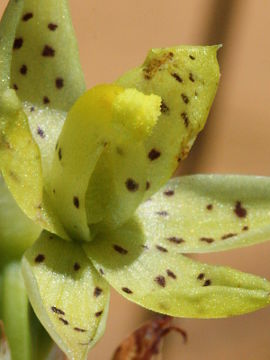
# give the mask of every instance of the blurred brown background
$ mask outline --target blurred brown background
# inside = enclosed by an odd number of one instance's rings
[[[181,44],[206,44],[223,43],[223,48],[219,53],[222,75],[220,87],[207,125],[187,160],[182,166],[181,173],[241,173],[270,175],[270,143],[269,139],[270,127],[270,44],[269,40],[270,26],[270,0],[125,0],[70,0],[73,19],[79,42],[82,63],[86,77],[88,87],[104,82],[111,82],[128,69],[141,63],[149,48]],[[252,314],[226,320],[176,320],[187,331],[189,336],[189,343],[184,346],[181,339],[177,335],[170,336],[165,345],[164,360],[239,360],[270,360],[270,308]],[[148,312],[126,301],[113,292],[107,330],[105,336],[92,352],[90,358],[97,360],[109,360],[113,350],[124,337],[144,320],[150,316]],[[200,257],[205,260],[221,264],[227,264],[237,268],[270,278],[270,244],[263,244],[255,247],[208,256]],[[6,5],[8,0],[0,0],[0,15]]]

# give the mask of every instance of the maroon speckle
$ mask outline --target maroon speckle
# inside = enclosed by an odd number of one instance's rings
[[[39,127],[37,129],[37,133],[41,138],[45,138],[45,134],[43,130]]]
[[[200,241],[204,242],[209,243],[209,244],[214,242],[214,240],[215,239],[206,237],[202,237],[201,236]]]
[[[178,277],[174,274],[175,273],[170,270],[168,268],[166,271],[168,276],[172,278],[172,279],[176,279]]]
[[[181,116],[184,121],[184,122],[186,129],[189,125],[189,120],[188,116],[186,112],[182,112],[181,115]]]
[[[148,154],[148,158],[152,161],[153,161],[159,158],[161,155],[160,151],[157,150],[153,148]]]
[[[195,57],[193,55],[189,55],[189,57],[191,60],[195,60]]]
[[[209,279],[205,280],[204,284],[203,285],[203,286],[207,286],[211,285],[211,281],[212,280]]]
[[[130,192],[134,192],[138,190],[139,188],[139,184],[135,182],[136,181],[130,178],[126,180],[125,184],[127,188]]]
[[[189,99],[186,95],[182,93],[181,96],[184,102],[184,103],[188,104],[189,103]]]
[[[192,73],[189,73],[189,79],[190,81],[195,82],[195,80]]]
[[[16,48],[16,50],[21,48],[23,44],[23,38],[17,38],[14,40],[13,47],[14,51]]]
[[[206,207],[207,210],[212,210],[213,209],[213,205],[212,204],[208,204]]]
[[[164,276],[163,275],[159,275],[154,279],[157,284],[162,287],[165,287],[166,285],[166,280]]]
[[[76,196],[73,197],[73,203],[74,205],[78,210],[79,206],[79,198]]]
[[[149,190],[150,186],[150,182],[148,180],[146,183],[146,190]]]
[[[54,57],[55,55],[55,51],[51,46],[47,45],[45,45],[42,52],[42,56],[47,57]]]
[[[65,315],[65,312],[62,310],[54,306],[52,306],[51,309],[54,313],[61,315]]]
[[[244,227],[243,225],[242,231],[248,231],[249,229],[249,228],[246,224]]]
[[[183,79],[176,73],[172,73],[172,75],[171,73],[172,77],[174,77],[178,82],[182,83],[183,81]]]
[[[247,215],[247,211],[246,209],[242,207],[242,205],[240,201],[237,201],[235,205],[234,212],[239,218],[245,218]]]
[[[45,256],[42,254],[38,254],[35,259],[36,264],[37,263],[41,263],[45,260]]]
[[[58,25],[53,23],[49,23],[48,25],[48,29],[52,31],[55,31],[58,27]]]
[[[224,235],[220,238],[223,240],[233,237],[234,237],[238,234],[234,233],[229,233]]]
[[[101,288],[97,287],[94,289],[94,295],[95,297],[99,297],[101,295],[103,291]]]
[[[66,320],[60,317],[59,316],[59,320],[65,325],[69,325],[69,322]]]
[[[168,212],[166,211],[159,211],[155,213],[160,216],[165,216],[163,217],[168,216]]]
[[[166,190],[166,192],[165,190],[163,194],[166,196],[170,196],[169,197],[174,195],[174,190]]]
[[[96,318],[97,317],[100,317],[102,315],[103,311],[99,311],[95,313]]]
[[[62,159],[62,150],[63,149],[59,148],[58,153],[58,157],[61,162]],[[57,145],[58,147],[58,144]],[[57,147],[56,148],[57,150]]]
[[[128,294],[133,294],[133,291],[126,287],[124,287],[123,286],[122,291]]]
[[[43,99],[43,103],[46,104],[50,103],[50,99],[46,96],[44,96]]]
[[[197,277],[198,280],[200,280],[204,279],[205,275],[204,273],[200,273]]]
[[[79,271],[81,267],[79,263],[75,262],[73,266],[74,271]]]
[[[160,108],[161,112],[161,113],[165,113],[169,112],[169,108],[168,107],[164,101],[163,99],[161,102]]]
[[[116,244],[114,245],[113,246],[114,250],[121,254],[121,255],[125,255],[129,252],[127,250]]]
[[[169,251],[165,248],[159,245],[156,245],[156,249],[162,252],[167,252]]]
[[[78,332],[86,332],[87,330],[81,328],[75,327],[74,326],[74,330]]]
[[[64,84],[64,82],[63,78],[56,78],[55,83],[57,89],[59,89],[63,88]]]
[[[180,238],[173,236],[168,238],[167,239],[167,240],[175,244],[180,244],[185,242],[186,241],[182,238]]]
[[[28,70],[26,65],[22,65],[20,69],[20,72],[22,75],[26,75]]]
[[[26,22],[27,21],[31,19],[32,17],[33,19],[33,13],[30,12],[25,14],[24,15],[22,18],[22,20]]]

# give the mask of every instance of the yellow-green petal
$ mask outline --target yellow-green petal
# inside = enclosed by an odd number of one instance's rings
[[[209,265],[197,262],[173,250],[161,246],[158,241],[147,236],[138,222],[134,219],[116,231],[100,234],[93,242],[83,245],[84,249],[96,268],[101,271],[105,279],[121,294],[130,300],[154,311],[178,317],[214,318],[225,317],[246,313],[270,305],[270,284],[267,280],[229,268]]]
[[[87,258],[78,243],[67,242],[47,232],[43,232],[38,240],[26,253],[23,259],[23,274],[29,298],[35,312],[41,322],[53,339],[69,358],[79,360],[86,359],[88,351],[98,340],[102,336],[105,326],[109,300],[109,291],[107,283],[103,280]]]
[[[161,107],[161,115],[156,126],[153,130],[153,134],[145,140],[145,147],[148,158],[148,170],[147,179],[149,188],[145,195],[145,199],[156,191],[167,182],[177,167],[180,161],[186,157],[198,134],[203,128],[216,92],[219,79],[219,68],[216,56],[219,46],[179,46],[171,48],[151,49],[143,65],[132,70],[123,75],[116,83],[124,87],[134,87],[146,94],[155,94],[160,96],[162,100]]]
[[[137,212],[141,225],[148,237],[173,251],[177,251],[185,253],[199,253],[226,250],[246,246],[265,241],[270,239],[270,177],[230,175],[195,175],[177,178],[170,180],[167,185],[154,195],[151,199],[140,206]]]

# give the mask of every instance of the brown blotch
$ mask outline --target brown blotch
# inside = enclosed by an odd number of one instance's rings
[[[31,19],[32,17],[33,19],[33,13],[30,12],[25,14],[24,15],[22,18],[22,20],[26,22],[27,21]]]
[[[160,151],[157,150],[153,148],[148,154],[148,158],[152,161],[153,161],[159,158],[161,155]]]
[[[138,190],[139,188],[139,184],[135,182],[136,181],[130,178],[126,180],[125,184],[127,188],[130,192],[134,192]]]
[[[16,50],[21,48],[23,44],[23,38],[16,38],[14,41],[13,45],[13,49]]]
[[[209,243],[209,244],[214,242],[214,240],[215,239],[206,237],[202,237],[201,236],[200,241],[204,242]]]
[[[161,113],[165,113],[169,112],[169,108],[168,107],[164,101],[163,99],[161,102],[160,109]]]
[[[58,157],[61,162],[62,159],[62,150],[63,149],[59,148],[58,153]],[[56,148],[57,150],[57,147]]]
[[[55,31],[58,27],[58,25],[53,23],[49,23],[48,25],[48,29],[52,31]]]
[[[193,55],[189,55],[189,57],[191,60],[195,60],[195,57]]]
[[[75,327],[73,329],[78,332],[86,332],[87,330],[81,328]]]
[[[52,190],[54,195],[55,193],[56,195],[56,190],[55,189]]]
[[[79,263],[75,262],[73,266],[74,271],[79,271],[81,267]]]
[[[150,182],[148,180],[146,183],[146,190],[149,190],[150,186]]]
[[[181,95],[181,96],[184,102],[184,103],[188,104],[189,102],[189,98],[187,96],[187,94],[186,96],[183,92]]]
[[[178,277],[173,273],[175,272],[173,272],[169,269],[166,270],[168,276],[172,278],[172,279],[176,279]]]
[[[65,315],[65,312],[62,310],[54,306],[52,306],[51,309],[54,313],[61,315]]]
[[[60,317],[59,316],[59,320],[65,325],[69,325],[69,322],[67,320]]]
[[[207,210],[212,210],[213,209],[213,205],[212,204],[208,204],[206,207]]]
[[[173,191],[175,190],[167,190],[162,193],[166,196],[173,196],[175,192]]]
[[[100,287],[96,287],[94,290],[94,295],[95,297],[99,297],[101,295],[103,291]]]
[[[190,81],[195,82],[195,80],[192,73],[189,73],[189,79]]]
[[[118,253],[122,255],[126,255],[128,252],[129,251],[116,244],[114,245],[113,246],[114,250],[118,252]]]
[[[161,70],[162,66],[163,65],[167,62],[171,60],[172,60],[173,56],[174,56],[172,52],[167,52],[169,53],[164,54],[159,58],[152,58],[148,63],[143,69],[144,77],[146,80],[150,80],[154,77],[157,72]]]
[[[45,260],[45,256],[42,254],[38,254],[35,259],[36,264],[37,263],[41,263]]]
[[[224,235],[220,238],[223,240],[233,237],[234,237],[238,234],[234,233],[229,233]]]
[[[183,118],[186,129],[189,125],[189,120],[188,116],[186,112],[182,112],[181,115],[182,119]]]
[[[79,203],[79,198],[76,196],[74,196],[73,199],[73,205],[78,209],[80,204]]]
[[[244,227],[243,225],[242,231],[248,231],[249,229],[249,228],[246,224]]]
[[[175,244],[180,244],[185,242],[186,241],[182,238],[179,238],[174,236],[172,237],[167,238],[167,240]]]
[[[163,217],[168,216],[168,212],[166,211],[160,211],[155,213],[160,216],[165,216]]]
[[[38,126],[37,130],[37,134],[42,138],[45,138],[45,134],[43,130]]]
[[[156,245],[156,249],[160,251],[165,253],[169,251],[165,248],[159,245]]]
[[[20,72],[22,75],[26,75],[28,70],[26,65],[22,65],[20,69]]]
[[[95,313],[96,318],[97,317],[100,317],[102,315],[103,311],[99,311]]]
[[[50,99],[46,96],[44,96],[43,99],[43,103],[46,104],[50,103]]]
[[[99,271],[101,275],[104,275],[104,271],[101,267],[99,270]]]
[[[173,73],[170,75],[176,79],[176,81],[177,81],[181,83],[183,82],[183,80],[177,73]]]
[[[55,84],[57,89],[60,89],[64,87],[64,82],[63,78],[59,78],[61,77],[57,78],[56,77]]]
[[[159,275],[154,279],[157,284],[162,287],[165,287],[166,285],[166,280],[164,276],[163,275]]]
[[[30,112],[34,112],[35,111],[35,107],[33,105],[30,109]]]
[[[13,84],[13,89],[17,91],[18,89],[18,88],[17,84]]]
[[[198,280],[203,280],[205,276],[205,274],[204,273],[200,273],[197,277]]]
[[[243,207],[242,206],[241,202],[239,201],[238,200],[235,204],[234,213],[240,218],[245,218],[247,215],[247,210]]]
[[[55,55],[55,51],[51,46],[47,45],[45,45],[42,52],[42,56],[47,57],[54,57]]]
[[[203,285],[204,286],[210,286],[211,285],[211,281],[212,280],[209,279],[205,280],[205,281]]]
[[[123,286],[122,291],[128,294],[133,294],[133,291],[126,287],[124,287]]]

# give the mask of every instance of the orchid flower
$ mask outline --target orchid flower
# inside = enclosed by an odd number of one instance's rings
[[[178,317],[215,318],[242,314],[267,306],[270,302],[270,284],[267,280],[229,268],[204,264],[189,258],[186,254],[227,250],[267,240],[269,235],[270,179],[259,177],[199,175],[170,179],[180,161],[186,157],[198,134],[204,126],[219,83],[219,68],[216,56],[219,46],[181,46],[151,50],[143,64],[120,77],[114,84],[99,85],[87,91],[79,61],[77,46],[66,0],[10,0],[0,26],[0,167],[5,183],[16,202],[1,206],[1,260],[9,250],[11,257],[18,259],[21,249],[27,248],[22,260],[22,272],[28,297],[36,315],[49,334],[69,359],[82,360],[104,333],[109,305],[109,285],[129,300],[160,313]],[[8,327],[17,309],[12,304],[14,291],[0,313]],[[30,359],[31,355],[22,351],[13,352],[13,360]],[[9,288],[8,283],[0,287],[2,299]],[[24,232],[19,228],[22,218]]]

